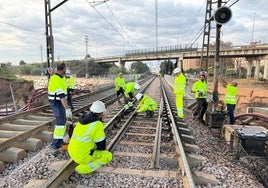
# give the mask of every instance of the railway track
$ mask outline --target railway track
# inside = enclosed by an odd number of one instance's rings
[[[135,179],[135,186],[146,186],[146,182],[153,182],[161,187],[163,186],[176,187],[194,187],[196,183],[202,184],[207,183],[205,179],[201,181],[196,181],[197,174],[194,175],[195,179],[194,181],[192,173],[189,165],[196,165],[201,163],[201,157],[189,152],[196,152],[192,143],[194,138],[189,135],[190,133],[185,122],[179,122],[172,116],[175,114],[174,103],[170,106],[169,104],[171,99],[164,93],[167,86],[160,88],[159,77],[146,85],[141,92],[146,92],[153,96],[160,106],[152,119],[146,118],[141,114],[137,114],[135,110],[129,114],[124,114],[124,109],[119,106],[114,109],[110,109],[109,119],[104,120],[106,124],[105,129],[107,136],[108,149],[113,152],[113,161],[108,165],[98,170],[92,176],[83,186],[108,187],[124,186],[125,182],[120,182],[126,178],[131,179]],[[63,162],[60,168],[49,180],[45,180],[45,183],[41,180],[42,187],[57,187],[59,184],[64,185],[75,186],[77,183],[76,179],[84,179],[72,171],[76,165],[71,159]],[[185,154],[184,148],[188,148],[188,155]],[[100,182],[99,180],[104,178],[108,180]],[[198,175],[199,180],[202,179],[201,175]],[[190,163],[189,160],[198,160]],[[117,182],[115,185],[111,182]],[[178,129],[179,125],[183,126]],[[29,183],[29,187],[33,186]]]
[[[163,187],[193,187],[197,185],[217,184],[216,178],[210,174],[203,172],[200,166],[204,162],[205,158],[200,155],[201,149],[195,144],[195,140],[186,122],[179,121],[176,117],[176,109],[172,91],[165,83],[160,87],[160,78],[143,82],[141,92],[145,92],[155,98],[159,106],[158,110],[152,119],[145,118],[140,114],[135,111],[129,114],[124,114],[123,105],[118,105],[114,97],[106,98],[101,98],[102,94],[97,94],[95,99],[88,97],[83,98],[91,98],[92,100],[85,100],[86,102],[79,100],[75,103],[77,110],[75,111],[76,117],[88,111],[90,105],[86,107],[85,103],[89,103],[99,98],[106,103],[108,107],[104,120],[108,146],[107,148],[113,152],[114,159],[110,164],[98,170],[88,179],[84,178],[73,172],[76,164],[64,153],[56,157],[52,157],[51,167],[47,167],[49,162],[45,161],[41,165],[45,171],[41,173],[37,170],[33,170],[38,174],[30,179],[35,181],[25,180],[25,187],[75,187],[78,185],[86,187],[118,187],[123,186],[150,187],[154,186]],[[191,104],[192,99],[186,99],[187,106]],[[42,115],[52,113],[48,111],[41,111]],[[45,150],[42,155],[47,155]],[[46,156],[46,158],[51,158],[51,156]]]
[[[28,151],[36,151],[42,147],[44,143],[52,140],[53,134],[53,128],[55,119],[50,109],[49,105],[46,105],[27,111],[20,113],[11,115],[0,119],[0,173],[5,169],[4,163],[14,163],[26,157]],[[73,111],[74,119],[75,121],[81,113],[85,111],[89,110],[92,102],[101,98],[108,105],[116,101],[116,95],[114,91],[114,86],[110,85],[91,93],[82,95],[77,97],[73,99],[75,110]],[[147,80],[143,80],[141,83],[145,82]]]

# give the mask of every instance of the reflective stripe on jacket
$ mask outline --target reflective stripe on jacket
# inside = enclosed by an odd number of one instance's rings
[[[144,95],[140,102],[139,103],[137,112],[144,112],[148,110],[151,111],[155,111],[157,109],[157,105],[156,101],[147,95]]]
[[[50,79],[48,85],[48,99],[51,100],[61,100],[61,98],[65,98],[67,94],[67,90],[65,82],[63,77],[57,74],[54,74]]]
[[[229,84],[228,84],[226,88],[226,93],[224,101],[225,104],[236,104],[236,103],[237,87],[233,86]]]
[[[177,76],[175,76],[174,81],[174,94],[184,94],[186,86],[186,77],[181,73]]]
[[[97,147],[95,143],[102,141],[105,139],[105,135],[103,123],[100,121],[97,121],[84,125],[79,122],[76,125],[69,143],[68,147],[68,151],[71,157],[74,161],[79,163],[79,162],[83,161],[84,157],[89,155],[91,152],[92,149],[93,151]]]
[[[125,82],[124,78],[117,77],[114,82],[115,84],[115,88],[117,92],[120,88],[120,87],[124,87],[125,83]]]
[[[205,81],[201,82],[203,81],[199,80],[195,82],[192,88],[192,91],[195,92],[195,98],[206,98],[207,92],[208,92],[207,85]],[[203,95],[201,96],[200,97],[199,92],[202,92]]]

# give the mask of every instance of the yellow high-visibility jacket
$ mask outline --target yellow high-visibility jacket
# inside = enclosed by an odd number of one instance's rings
[[[129,95],[129,93],[133,93],[134,96],[135,90],[135,84],[137,83],[133,82],[129,82],[125,84],[124,87],[124,92],[125,90],[124,94],[126,98],[127,98],[131,97]]]
[[[89,155],[92,151],[97,150],[97,143],[103,142],[106,138],[104,130],[104,127],[102,122],[98,120],[94,120],[94,121],[89,123],[83,124],[79,121],[76,125],[74,129],[73,133],[68,146],[68,152],[70,156],[75,162],[79,163],[83,162],[84,157]],[[93,117],[87,117],[85,118],[87,122],[87,118],[89,119]],[[100,149],[103,150],[104,148]]]
[[[65,81],[67,89],[69,89],[74,90],[75,88],[75,80],[73,76],[68,76],[70,77],[65,77]]]
[[[174,78],[174,94],[184,94],[186,86],[186,76],[185,78],[184,74],[180,73],[179,75]]]
[[[63,76],[60,75],[56,73],[50,79],[48,85],[48,99],[51,100],[60,100],[61,98],[65,98],[67,94],[67,90],[65,81]]]
[[[144,95],[140,102],[139,103],[137,112],[153,111],[155,111],[157,109],[157,105],[156,101],[147,95]]]
[[[114,82],[116,91],[118,91],[120,88],[121,86],[123,88],[125,84],[125,82],[124,78],[117,77]]]
[[[228,84],[226,88],[226,93],[224,101],[225,104],[236,104],[236,103],[237,87],[233,86],[229,84]]]
[[[206,98],[207,96],[207,94],[208,90],[207,85],[205,81],[201,82],[203,81],[199,80],[195,82],[192,88],[192,91],[195,92],[195,98]],[[202,95],[199,95],[200,92],[202,92]]]

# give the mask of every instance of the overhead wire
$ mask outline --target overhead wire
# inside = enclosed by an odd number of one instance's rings
[[[93,5],[89,2],[87,1],[89,0],[85,0],[90,7],[92,7],[95,12],[109,25],[110,25],[110,26],[122,39],[126,42],[130,44],[128,40],[119,32],[115,26],[111,23],[97,10],[94,5]]]
[[[128,34],[128,33],[125,28],[120,22],[119,20],[115,15],[108,4],[108,3],[105,2],[105,3],[108,8],[108,9],[113,16],[116,20],[118,24],[119,24],[122,29],[126,34],[129,39],[131,39],[129,35]]]

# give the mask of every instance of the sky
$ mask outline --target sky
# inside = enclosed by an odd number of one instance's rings
[[[200,31],[203,31],[205,16],[206,0],[110,0],[106,1],[80,0],[69,0],[52,12],[52,31],[54,39],[54,55],[55,61],[60,60],[64,60],[83,59],[86,54],[86,47],[85,36],[88,36],[88,52],[91,57],[105,57],[123,55],[128,51],[139,49],[155,48],[155,47],[193,44],[201,49],[203,34],[199,35]],[[24,61],[28,64],[33,63],[46,62],[46,53],[45,22],[45,11],[44,0],[12,0],[6,1],[0,0],[0,62],[11,62],[13,66],[19,64],[20,59]],[[225,42],[231,42],[234,46],[247,45],[251,42],[255,42],[268,43],[268,23],[267,0],[231,0],[227,0],[226,6],[230,7],[232,11],[232,19],[221,27],[221,40]],[[51,7],[53,7],[64,0],[51,0]],[[215,29],[211,29],[211,36],[215,36]],[[216,5],[214,5],[213,11],[216,11]],[[211,38],[211,43],[216,39]]]

